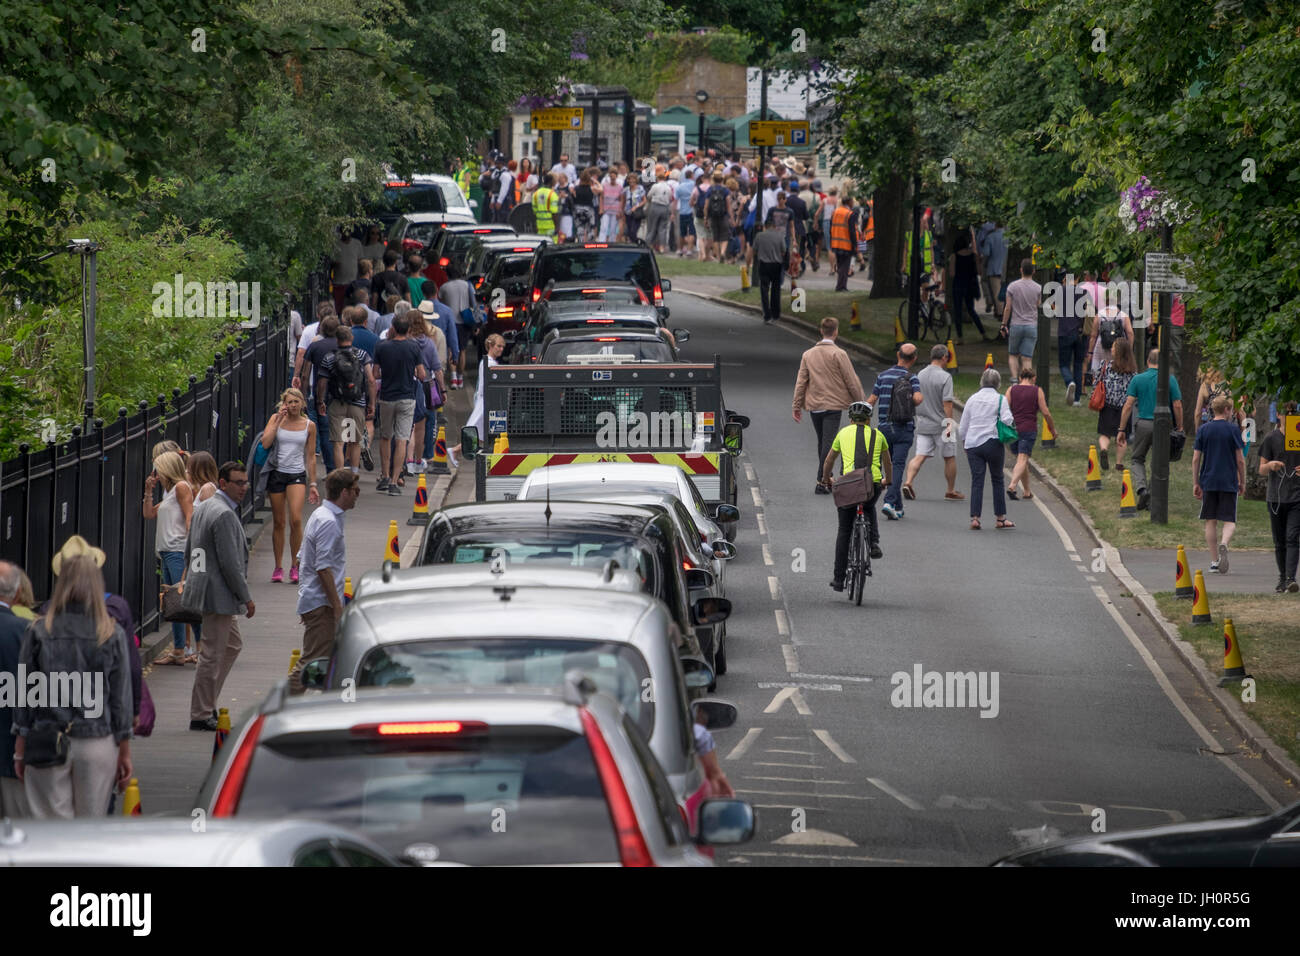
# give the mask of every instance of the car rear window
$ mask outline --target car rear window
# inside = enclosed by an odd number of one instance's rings
[[[423,859],[483,865],[617,862],[619,853],[600,778],[586,736],[554,727],[502,727],[477,735],[385,738],[355,737],[352,733],[284,735],[259,745],[238,805],[240,816],[279,818],[293,813],[363,832],[396,856],[421,843]]]
[[[542,364],[574,364],[594,361],[614,363],[664,363],[673,361],[670,349],[666,343],[643,340],[624,340],[615,342],[584,341],[556,343],[546,348],[541,360]]]
[[[583,500],[587,497],[593,497],[598,500],[607,500],[619,494],[668,494],[676,497],[678,491],[677,482],[659,482],[644,480],[623,480],[564,481],[556,480],[551,481],[551,498],[563,498],[567,500]],[[536,496],[530,487],[530,498]],[[540,483],[536,490],[542,489]]]
[[[552,302],[587,301],[603,303],[611,306],[630,305],[644,305],[649,304],[648,298],[637,289],[621,288],[610,289],[606,291],[595,291],[578,288],[553,289],[548,300]]]
[[[384,188],[379,206],[380,210],[386,210],[399,214],[411,212],[431,212],[440,213],[448,211],[445,195],[437,184],[415,184],[411,185]]]
[[[515,279],[526,276],[531,269],[532,261],[531,256],[510,256],[499,260],[499,264],[494,264],[495,276],[499,279]]]
[[[373,648],[363,659],[358,672],[359,687],[409,686],[434,688],[446,686],[496,687],[506,685],[561,686],[567,671],[577,668],[591,677],[600,690],[617,699],[645,737],[650,738],[654,725],[654,703],[642,700],[642,690],[649,685],[650,672],[643,656],[632,646],[601,641],[523,636],[466,640],[415,640]]]
[[[447,208],[452,209],[457,208],[464,209],[468,209],[468,204],[457,186],[453,183],[438,183],[443,200]]]
[[[471,563],[488,563],[498,556],[507,563],[554,564],[569,567],[603,567],[605,562],[612,559],[621,567],[636,571],[650,590],[655,582],[653,557],[633,540],[626,537],[568,531],[554,531],[523,534],[517,533],[470,535],[451,537],[429,551],[426,564]]]
[[[553,278],[557,283],[579,280],[597,280],[633,282],[649,294],[656,282],[656,272],[650,251],[594,249],[590,250],[566,250],[541,257],[535,286],[542,289]]]

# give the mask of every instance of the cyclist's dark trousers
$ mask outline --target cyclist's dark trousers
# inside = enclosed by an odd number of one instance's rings
[[[809,413],[817,438],[817,452],[818,456],[815,482],[820,483],[825,460],[831,449],[835,436],[839,431],[842,412],[837,410]]]
[[[975,309],[975,296],[978,279],[970,279],[962,277],[955,277],[953,284],[953,312],[957,335],[959,339],[963,337],[963,312],[967,312],[982,337],[986,337],[986,333]]]
[[[833,578],[837,582],[843,582],[846,574],[850,541],[856,516],[856,505],[838,508],[838,530]],[[880,493],[878,488],[875,494],[866,505],[866,514],[868,522],[868,539],[870,545],[879,545],[879,536],[876,506]]]

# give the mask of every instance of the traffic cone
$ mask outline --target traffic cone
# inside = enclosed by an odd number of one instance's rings
[[[750,289],[751,285],[748,267],[742,263],[740,267],[741,291],[747,291]]]
[[[301,649],[296,648],[291,651],[291,656],[289,664],[288,675],[291,676],[298,665],[301,658],[302,653]]]
[[[1225,648],[1224,663],[1224,674],[1219,682],[1219,686],[1225,686],[1234,682],[1240,682],[1248,677],[1244,664],[1234,626],[1231,617],[1226,617],[1224,623],[1224,644]]]
[[[859,330],[861,329],[861,323],[859,313],[858,301],[853,301],[851,305],[850,326],[852,329]]]
[[[902,344],[906,339],[901,323],[901,321],[897,315],[895,321],[895,328],[894,332],[896,345]]]
[[[400,548],[399,544],[397,523],[395,519],[390,521],[387,538],[387,542],[384,560],[392,563],[393,567],[400,568]]]
[[[1188,564],[1184,546],[1179,545],[1177,550],[1176,565],[1175,597],[1182,599],[1192,599],[1194,595],[1194,588]]]
[[[434,455],[429,468],[430,473],[443,475],[450,474],[448,463],[445,420],[439,414],[437,434],[435,445]]]
[[[1087,469],[1085,483],[1086,490],[1100,490],[1102,486],[1101,473],[1096,445],[1094,444],[1089,446]]]
[[[1122,481],[1120,511],[1120,518],[1130,518],[1136,516],[1136,499],[1133,491],[1131,473],[1129,469],[1124,469]]]
[[[411,526],[422,526],[426,524],[429,516],[428,507],[428,496],[425,473],[421,473],[418,477],[418,482],[415,494],[412,514],[407,523]]]
[[[346,576],[344,583],[344,591],[343,595],[345,604],[350,603],[353,598],[353,591],[352,580],[350,576]]]
[[[1192,619],[1192,624],[1206,624],[1211,623],[1211,618],[1207,593],[1205,585],[1203,572],[1198,569],[1195,573],[1194,586],[1194,599]]]
[[[132,777],[129,781],[123,797],[122,812],[124,816],[142,816],[142,811],[140,793],[138,782],[138,778]]]
[[[987,354],[986,361],[984,368],[986,370],[994,367],[994,360],[991,352]]]
[[[1054,449],[1056,445],[1055,433],[1051,429],[1044,415],[1042,421],[1040,435],[1040,447],[1044,449]]]
[[[958,361],[953,340],[949,339],[947,343],[948,358],[945,368],[955,375],[958,371]]]
[[[214,737],[213,760],[215,760],[220,750],[223,746],[231,730],[231,725],[228,708],[220,708],[218,712],[218,726]]]

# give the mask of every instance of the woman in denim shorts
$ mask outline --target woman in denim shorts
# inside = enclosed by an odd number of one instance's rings
[[[1037,435],[1038,427],[1038,413],[1042,413],[1054,435],[1055,425],[1042,389],[1036,385],[1036,372],[1031,366],[1023,363],[1019,374],[1020,382],[1007,390],[1006,396],[1019,437],[1012,445],[1012,451],[1017,455],[1007,493],[1012,500],[1019,500],[1016,490],[1017,482],[1023,486],[1023,498],[1029,500],[1034,497],[1029,489],[1028,464]]]

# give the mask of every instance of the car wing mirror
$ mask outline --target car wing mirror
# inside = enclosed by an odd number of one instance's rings
[[[672,289],[672,284],[670,279],[661,277],[660,284],[661,293],[669,293]]]
[[[713,698],[702,698],[691,703],[692,713],[695,721],[710,730],[721,730],[733,726],[738,718],[738,708],[733,704],[724,700]]]
[[[711,571],[701,568],[692,568],[685,571],[688,589],[709,589],[713,587],[715,583],[714,576]]]
[[[310,661],[303,667],[301,675],[304,688],[324,690],[328,676],[330,662],[328,658],[318,658]]]
[[[461,428],[461,453],[463,457],[470,459],[474,458],[478,453],[480,442],[480,437],[478,431],[474,426]]]
[[[728,598],[708,597],[697,600],[691,607],[695,625],[710,625],[722,623],[730,616],[732,605]]]
[[[756,825],[756,817],[753,807],[745,801],[733,798],[716,798],[703,801],[699,806],[697,843],[704,845],[731,845],[747,842],[753,837]]]
[[[682,656],[680,660],[684,675],[686,687],[690,689],[704,689],[713,684],[716,678],[712,669],[702,658],[695,656]]]
[[[673,337],[679,345],[689,341],[690,337],[690,333],[689,330],[682,328],[672,330]]]
[[[729,504],[723,503],[716,506],[714,513],[715,520],[721,523],[733,523],[740,521],[740,511],[736,506]]]
[[[736,548],[733,544],[723,539],[711,543],[711,547],[714,558],[721,560],[728,561],[736,557],[738,552]]]

